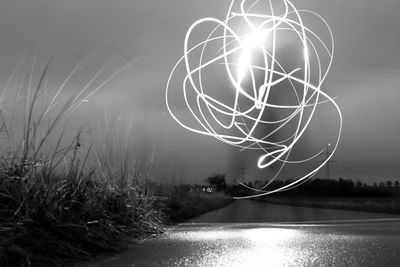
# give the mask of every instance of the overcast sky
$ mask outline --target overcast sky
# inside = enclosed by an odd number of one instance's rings
[[[78,111],[86,116],[88,122],[95,116],[100,107],[115,113],[137,114],[152,113],[145,120],[157,134],[159,157],[164,159],[166,154],[176,156],[176,162],[191,179],[200,179],[210,173],[228,171],[237,151],[209,138],[192,134],[182,129],[165,113],[164,94],[166,81],[172,67],[183,53],[183,38],[188,27],[196,20],[203,17],[214,17],[223,19],[230,1],[202,0],[67,0],[5,0],[0,2],[0,84],[4,85],[16,64],[25,55],[32,55],[40,41],[39,65],[54,57],[51,71],[53,84],[62,81],[79,61],[88,55],[93,58],[69,86],[71,91],[87,78],[112,59],[111,67],[116,68],[128,60],[136,59],[132,67],[119,74]],[[334,0],[330,1],[310,0],[292,0],[297,8],[313,10],[326,19],[333,31],[336,49],[333,66],[323,87],[332,97],[336,97],[344,118],[342,139],[335,159],[337,163],[333,167],[333,176],[344,175],[357,178],[364,177],[369,181],[400,175],[400,66],[400,15],[400,0]],[[327,131],[323,121],[331,115],[321,111],[319,122],[309,140]]]

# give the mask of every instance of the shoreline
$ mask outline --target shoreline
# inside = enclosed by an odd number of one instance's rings
[[[363,197],[329,197],[287,196],[273,196],[271,197],[254,200],[268,203],[286,205],[306,207],[317,208],[321,208],[343,210],[361,211],[365,212],[384,213],[398,215],[400,215],[400,197],[373,197],[369,198]]]
[[[179,201],[172,199],[167,203],[165,205],[164,212],[168,219],[164,222],[165,226],[171,226],[176,224],[181,223],[217,209],[221,209],[230,204],[234,201],[232,197],[224,194],[212,194],[203,193],[199,194],[195,194],[192,198],[186,198],[185,201]]]

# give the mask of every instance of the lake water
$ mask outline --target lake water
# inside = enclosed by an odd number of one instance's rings
[[[400,218],[399,215],[345,210],[306,207],[282,205],[262,202],[251,200],[236,200],[231,204],[223,208],[209,212],[197,218],[188,221],[188,223],[220,223],[237,222],[241,223],[256,222],[303,222],[349,220],[357,220],[389,218]]]

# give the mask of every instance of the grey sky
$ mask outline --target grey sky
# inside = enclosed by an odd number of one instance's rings
[[[161,155],[173,153],[185,168],[188,176],[201,178],[209,173],[226,170],[230,163],[232,149],[206,137],[194,135],[180,128],[165,112],[164,97],[165,84],[171,68],[182,54],[184,34],[191,23],[202,17],[212,17],[223,18],[230,1],[200,0],[68,0],[4,0],[0,4],[0,83],[4,84],[18,60],[25,54],[32,54],[38,41],[42,41],[39,60],[42,65],[51,56],[55,57],[52,71],[54,84],[61,81],[79,60],[95,51],[100,59],[95,60],[81,72],[90,76],[110,58],[119,57],[119,65],[124,60],[137,59],[133,66],[119,75],[96,95],[79,112],[87,113],[87,120],[95,116],[99,106],[117,113],[122,111],[132,115],[145,109],[154,114],[150,122],[156,131],[164,134],[159,138]],[[370,180],[380,177],[386,179],[388,175],[400,175],[400,107],[398,103],[400,99],[400,15],[400,0],[337,0],[331,1],[309,0],[292,0],[298,9],[309,9],[318,13],[327,20],[334,34],[336,48],[333,66],[323,87],[331,96],[337,96],[337,102],[342,109],[344,120],[342,140],[336,158],[338,165],[333,167],[336,174],[358,177],[366,177]],[[330,115],[322,110],[317,123],[321,124],[312,131],[319,135],[318,129],[330,126],[323,123]],[[312,146],[312,139],[317,137],[310,136],[308,145]],[[76,77],[76,85],[83,78]]]

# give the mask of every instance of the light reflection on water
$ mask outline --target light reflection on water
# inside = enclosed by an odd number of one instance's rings
[[[149,267],[172,266],[204,267],[225,266],[229,267],[234,266],[370,266],[400,266],[400,260],[398,254],[400,247],[400,219],[388,219],[386,214],[379,214],[349,211],[315,209],[304,207],[294,207],[247,201],[238,201],[220,210],[206,214],[197,219],[197,223],[189,222],[172,227],[163,235],[158,238],[148,240],[136,246],[131,250],[114,258],[92,265],[98,267],[120,266],[124,267],[141,266]],[[309,221],[320,221],[315,224]],[[274,221],[280,223],[270,223]]]
[[[148,240],[136,246],[131,250],[112,258],[88,266],[103,267],[117,266],[126,267],[158,267],[183,266],[188,267],[241,266],[245,267],[272,266],[400,266],[400,260],[398,256],[400,240],[400,220],[393,219],[385,221],[381,220],[373,221],[315,225],[311,224],[282,224],[260,223],[200,224],[182,224],[172,228],[164,235],[158,238]]]
[[[350,252],[342,247],[338,250],[337,243],[351,245],[353,241],[358,244],[364,243],[362,235],[332,234],[322,229],[318,231],[311,231],[304,223],[302,227],[293,222],[301,222],[320,221],[331,222],[378,219],[383,219],[389,215],[375,213],[328,209],[321,209],[304,207],[286,206],[247,200],[236,201],[227,207],[203,215],[190,221],[181,227],[180,231],[174,232],[171,237],[188,244],[198,244],[196,253],[184,258],[184,261],[179,261],[175,266],[317,266],[327,259],[342,261],[337,258],[336,254],[345,254],[349,257],[348,261],[352,261]],[[219,226],[219,223],[233,223],[233,222],[247,225],[243,228]],[[257,223],[269,222],[268,228],[263,226],[258,227]],[[321,226],[311,224],[311,230]],[[271,222],[281,222],[274,226]],[[207,225],[214,225],[210,229]],[[398,217],[391,214],[390,217]]]
[[[296,250],[287,245],[293,240],[299,237],[300,235],[299,231],[291,229],[273,228],[264,228],[262,229],[254,229],[244,230],[241,234],[242,238],[246,239],[248,246],[246,247],[239,247],[235,250],[231,251],[221,257],[216,257],[212,265],[219,266],[267,266],[282,266],[289,263],[296,258],[293,254],[296,254]],[[200,260],[205,265],[210,264],[212,260],[208,258]]]
[[[207,241],[212,240],[222,239],[241,238],[247,239],[252,242],[260,243],[264,243],[266,241],[270,242],[281,241],[286,241],[301,235],[300,230],[289,229],[283,228],[259,228],[242,230],[239,234],[236,230],[224,231],[215,230],[213,231],[207,230],[206,227],[204,231],[198,231],[188,232],[184,231],[170,234],[170,237],[175,239],[184,241],[203,240]]]
[[[195,259],[196,266],[282,266],[295,264],[296,259],[300,257],[299,253],[305,253],[297,248],[294,241],[300,239],[303,235],[302,230],[281,228],[255,228],[253,229],[242,229],[240,232],[234,229],[223,231],[210,231],[204,228],[204,231],[182,232],[178,232],[171,235],[171,238],[177,239],[183,241],[194,242],[199,241],[205,244],[218,244],[218,249],[208,247],[200,252]],[[187,260],[193,263],[192,259]]]

